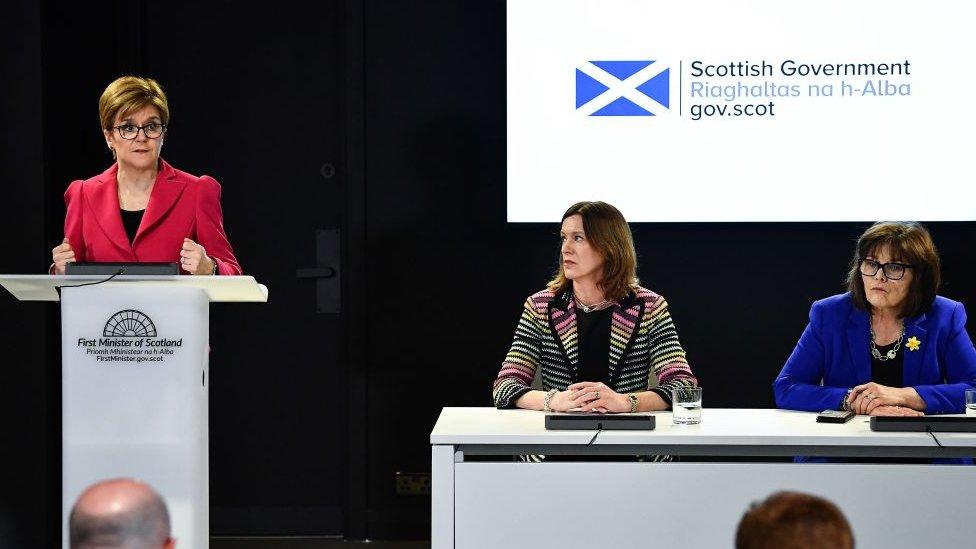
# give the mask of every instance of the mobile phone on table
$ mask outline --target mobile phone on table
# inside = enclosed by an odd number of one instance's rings
[[[825,410],[818,414],[816,420],[819,423],[845,423],[855,416],[854,411],[834,410]]]

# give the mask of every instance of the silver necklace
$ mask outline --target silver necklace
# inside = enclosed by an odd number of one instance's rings
[[[902,343],[905,333],[905,328],[903,324],[900,334],[893,348],[888,350],[883,356],[876,346],[876,336],[872,326],[870,329],[871,337],[871,353],[873,358],[880,361],[887,361],[896,358],[899,349]]]
[[[591,305],[587,305],[582,302],[578,296],[574,293],[574,299],[578,307],[580,307],[583,311],[583,312],[587,313],[605,308],[611,301],[605,299],[598,303]]]

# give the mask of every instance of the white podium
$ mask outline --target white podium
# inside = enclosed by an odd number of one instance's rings
[[[67,548],[67,517],[77,496],[90,484],[107,478],[132,477],[148,482],[165,498],[171,515],[172,532],[181,548],[209,546],[208,404],[209,302],[266,302],[268,290],[251,277],[121,276],[97,285],[103,276],[0,275],[0,284],[22,301],[62,301],[62,504],[63,544]]]

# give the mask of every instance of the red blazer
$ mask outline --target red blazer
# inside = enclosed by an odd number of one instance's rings
[[[208,176],[197,177],[176,169],[161,159],[160,168],[138,231],[131,245],[122,223],[117,188],[117,163],[99,175],[84,181],[78,180],[71,183],[64,195],[67,208],[64,231],[73,249],[77,262],[178,262],[184,238],[189,238],[203,246],[207,255],[214,260],[220,275],[241,275],[242,271],[224,231],[220,198],[221,189],[217,181]]]

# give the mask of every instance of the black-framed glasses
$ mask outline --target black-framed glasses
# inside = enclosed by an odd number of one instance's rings
[[[148,139],[155,139],[160,137],[166,129],[167,125],[157,122],[151,122],[142,126],[138,126],[133,124],[122,124],[114,127],[113,129],[117,130],[119,134],[123,139],[130,140],[135,139],[138,135],[140,129]]]
[[[885,277],[890,280],[900,280],[904,275],[906,270],[914,267],[908,264],[896,262],[880,263],[874,260],[861,258],[859,262],[859,269],[861,274],[871,277],[875,276],[880,269]]]

